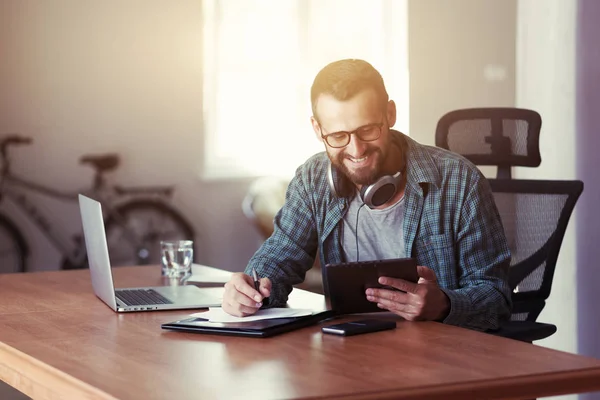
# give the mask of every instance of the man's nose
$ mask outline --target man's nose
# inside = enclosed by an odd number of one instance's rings
[[[353,157],[359,157],[363,155],[365,151],[366,143],[359,139],[357,135],[353,134],[351,135],[350,136],[350,141],[347,146],[346,151],[347,154]]]

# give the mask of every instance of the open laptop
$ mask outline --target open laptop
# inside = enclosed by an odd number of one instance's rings
[[[185,286],[167,286],[115,289],[111,269],[102,211],[100,203],[83,195],[79,195],[79,201],[92,284],[95,294],[105,303],[116,312],[146,311],[203,308],[221,305],[224,290],[222,287],[216,288],[199,288],[193,285]],[[157,269],[157,276],[161,273]]]

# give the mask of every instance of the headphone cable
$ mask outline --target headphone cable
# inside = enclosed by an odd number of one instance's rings
[[[359,255],[358,236],[358,230],[359,214],[362,207],[366,205],[365,204],[363,201],[363,204],[359,206],[358,210],[357,211],[356,221],[355,230],[356,251],[356,260],[358,263],[359,259]]]

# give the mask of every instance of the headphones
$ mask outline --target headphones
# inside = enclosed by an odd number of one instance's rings
[[[360,196],[364,204],[373,209],[384,204],[393,198],[399,189],[402,182],[402,173],[399,171],[392,175],[385,175],[381,177],[375,182],[369,185],[363,185],[360,191]],[[354,192],[354,184],[329,161],[328,178],[329,185],[333,193],[338,197],[348,197]]]

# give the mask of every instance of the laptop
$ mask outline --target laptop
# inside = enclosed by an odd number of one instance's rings
[[[79,202],[92,285],[95,293],[100,299],[116,312],[130,312],[203,308],[221,306],[224,288],[199,288],[193,285],[126,288],[115,289],[114,286],[101,206],[99,202],[80,194]],[[161,273],[157,269],[157,276]]]

